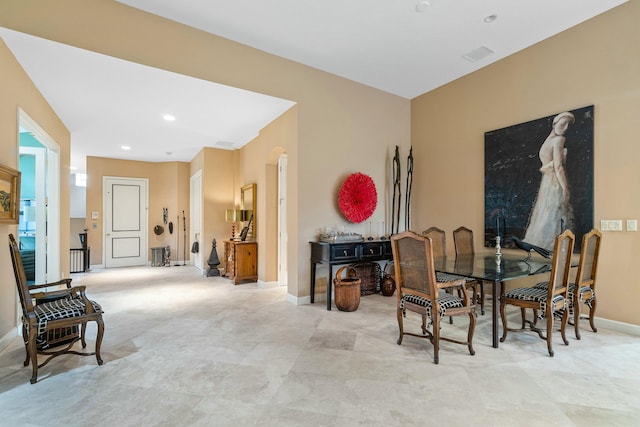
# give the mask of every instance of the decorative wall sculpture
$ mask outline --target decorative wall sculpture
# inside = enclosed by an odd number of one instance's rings
[[[370,217],[373,213],[377,205],[377,193],[375,184],[370,176],[358,172],[349,175],[342,185],[339,191],[338,203],[341,211],[349,221],[356,223],[361,223]]]

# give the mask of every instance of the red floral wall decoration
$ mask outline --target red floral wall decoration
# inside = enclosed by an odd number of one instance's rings
[[[341,211],[349,221],[356,223],[362,222],[370,217],[373,213],[377,205],[377,193],[375,185],[371,177],[365,174],[357,172],[349,175],[340,188],[338,202]]]

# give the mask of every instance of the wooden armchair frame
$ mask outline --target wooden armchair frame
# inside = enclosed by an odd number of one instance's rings
[[[597,303],[595,291],[597,269],[602,233],[595,229],[593,229],[583,236],[579,264],[575,280],[575,284],[570,284],[570,298],[573,310],[573,319],[575,330],[575,336],[579,341],[581,338],[579,328],[579,324],[581,317],[582,304],[586,303],[589,308],[589,320],[590,326],[593,332],[597,332],[594,319]]]
[[[508,331],[522,331],[527,329],[526,324],[531,325],[528,329],[537,333],[541,339],[546,340],[549,354],[552,358],[554,354],[552,346],[552,335],[555,317],[555,312],[562,315],[560,334],[565,345],[569,344],[566,335],[566,326],[568,319],[568,302],[569,276],[571,265],[571,258],[574,245],[575,237],[569,229],[555,238],[552,268],[548,288],[530,287],[513,289],[504,293],[500,298],[500,311],[503,327],[503,334],[499,342],[504,342],[507,336]],[[518,329],[512,329],[508,328],[506,313],[506,305],[512,305],[520,308],[522,319],[522,327]],[[537,310],[541,310],[546,318],[546,332],[536,327]],[[525,317],[526,309],[533,309],[534,319],[528,322]]]
[[[397,318],[399,330],[398,346],[402,343],[404,335],[408,335],[429,339],[434,348],[434,363],[439,364],[439,346],[440,340],[466,345],[471,355],[475,354],[472,343],[476,322],[475,307],[465,291],[465,279],[462,278],[448,282],[437,282],[434,267],[432,239],[409,231],[391,236],[397,291]],[[469,315],[469,325],[466,342],[446,337],[441,335],[441,317],[457,315]],[[418,313],[422,318],[422,334],[405,332],[403,320],[406,310]],[[439,291],[443,289],[457,289],[462,291],[456,294]],[[432,332],[427,329],[428,319],[432,326]]]
[[[475,251],[474,246],[473,231],[463,226],[462,226],[453,231],[453,235],[456,257],[460,255],[474,255]],[[467,287],[474,290],[474,302],[477,306],[478,299],[480,302],[481,314],[485,315],[485,295],[484,282],[479,280],[467,280]],[[477,287],[479,289],[479,295]]]
[[[578,268],[576,274],[574,283],[570,283],[568,293],[570,318],[569,323],[573,322],[576,339],[581,340],[579,324],[582,317],[582,307],[585,303],[589,308],[589,315],[588,317],[592,331],[597,332],[594,319],[597,302],[595,290],[597,266],[602,235],[600,231],[593,229],[583,236]],[[541,282],[534,287],[538,288],[547,289],[549,282]],[[537,311],[534,309],[534,316],[537,316]]]
[[[84,356],[95,355],[98,365],[102,365],[103,361],[100,355],[100,348],[104,332],[104,326],[101,306],[87,299],[85,292],[85,286],[71,286],[71,279],[64,279],[56,282],[32,286],[28,286],[17,243],[13,235],[9,233],[9,246],[15,278],[22,309],[22,331],[26,354],[24,366],[28,366],[31,360],[32,370],[31,385],[37,382],[38,369],[48,364],[51,359],[63,354],[72,354]],[[37,345],[38,335],[53,330],[74,327],[80,327],[81,331],[80,335],[72,337],[62,349],[56,350],[39,349]],[[77,341],[81,341],[82,347],[86,348],[85,337],[87,322],[95,321],[98,327],[95,348],[94,352],[79,352],[70,349]],[[41,292],[31,293],[31,291],[61,285],[67,288],[51,292]],[[49,356],[42,363],[38,364],[38,354]],[[34,304],[33,299],[44,299],[48,301],[40,304]]]

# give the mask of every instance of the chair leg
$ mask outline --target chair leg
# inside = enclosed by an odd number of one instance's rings
[[[403,314],[402,310],[398,305],[397,310],[397,318],[399,330],[399,337],[397,341],[398,346],[402,343],[403,337]]]
[[[426,313],[422,315],[422,331],[423,335],[427,335],[427,318]]]
[[[468,348],[471,355],[475,355],[475,351],[473,348],[472,342],[476,324],[476,316],[474,312],[470,312],[469,314],[470,322],[467,340],[468,344]]]
[[[485,313],[485,294],[484,283],[482,280],[480,283],[479,281],[480,291],[480,296],[481,314],[484,315]]]
[[[87,322],[83,322],[81,328],[81,340],[82,348],[86,348],[86,332]]]
[[[526,311],[524,307],[521,307],[521,329],[525,329],[526,325]]]
[[[28,366],[30,359],[29,348],[29,344],[28,331],[25,325],[23,324],[22,332],[23,340],[25,347],[26,357],[23,363],[24,366]]]
[[[597,332],[597,329],[594,322],[595,313],[597,301],[594,294],[593,299],[593,301],[592,301],[589,313],[589,320],[591,328],[593,332]]]
[[[503,334],[501,338],[500,337],[500,342],[504,342],[507,336],[508,327],[507,324],[506,312],[505,308],[506,304],[502,301],[501,300],[500,307],[500,312],[503,328]]]
[[[563,341],[565,345],[569,345],[569,342],[566,337],[566,326],[568,322],[568,318],[569,316],[568,311],[566,308],[563,312],[563,314],[561,326],[561,334]]]
[[[581,333],[580,335],[579,325],[581,314],[581,303],[580,298],[576,298],[575,293],[572,300],[570,303],[573,307],[573,319],[575,335],[577,340],[581,340]]]
[[[551,311],[549,306],[546,311],[546,323],[547,321],[546,330],[546,336],[547,346],[550,357],[554,357],[554,352],[552,348],[552,336],[554,324],[554,319],[553,312]]]
[[[101,344],[103,338],[104,332],[104,323],[101,316],[96,320],[97,324],[97,334],[95,348],[95,352],[96,358],[98,365],[103,365],[103,361],[100,354]],[[86,324],[87,323],[83,324],[83,329],[86,329]],[[83,332],[83,339],[84,337],[84,330]]]
[[[29,328],[28,337],[28,356],[31,360],[32,370],[32,376],[30,380],[31,385],[37,383],[37,372],[38,368],[37,351],[37,345],[36,341],[37,337],[37,328],[35,325]]]
[[[433,334],[432,341],[433,339],[434,355],[434,363],[437,364],[439,363],[439,351],[440,329],[440,317],[441,319],[440,313],[436,313],[432,312]]]

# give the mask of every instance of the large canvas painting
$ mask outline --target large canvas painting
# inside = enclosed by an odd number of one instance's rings
[[[549,116],[485,133],[485,246],[494,246],[497,233],[502,237],[502,247],[513,247],[512,236],[552,251],[555,236],[568,227],[576,236],[575,250],[579,251],[582,235],[593,228],[593,159],[594,111],[593,105],[573,110],[560,112]]]

